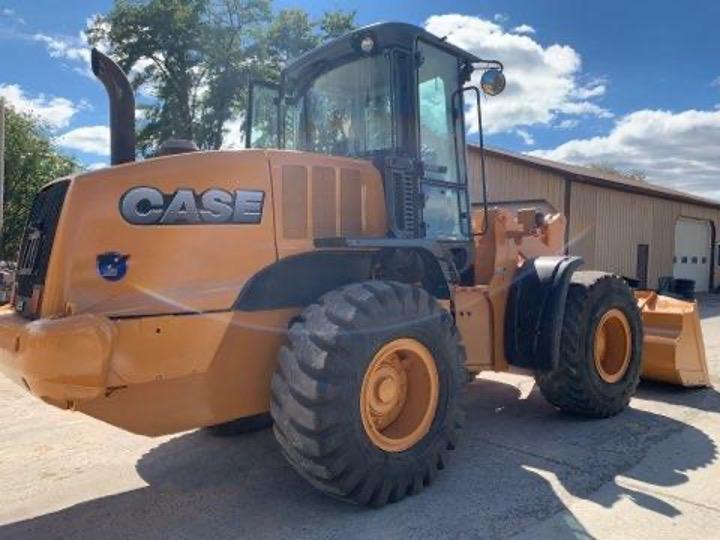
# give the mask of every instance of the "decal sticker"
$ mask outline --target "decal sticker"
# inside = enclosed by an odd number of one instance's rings
[[[182,225],[211,224],[256,224],[261,223],[264,198],[264,191],[238,190],[232,192],[215,188],[209,189],[200,194],[191,189],[179,189],[172,194],[167,194],[154,187],[135,187],[124,193],[120,200],[120,213],[127,222],[136,225]]]
[[[127,272],[128,266],[127,262],[130,256],[121,254],[117,252],[107,252],[97,256],[97,269],[99,274],[103,279],[114,282],[123,279]]]

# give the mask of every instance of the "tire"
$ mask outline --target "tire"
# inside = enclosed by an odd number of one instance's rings
[[[208,433],[214,436],[221,437],[231,437],[263,430],[272,426],[272,418],[269,413],[265,413],[234,420],[227,422],[211,426],[205,428]]]
[[[317,304],[309,306],[289,330],[289,343],[281,349],[278,367],[272,381],[271,413],[274,420],[274,432],[286,458],[299,474],[321,491],[344,500],[364,505],[381,506],[418,492],[433,481],[438,471],[446,466],[448,451],[454,449],[463,417],[460,401],[460,392],[465,380],[464,351],[450,314],[439,306],[436,300],[420,288],[390,281],[369,281],[340,288],[324,295]],[[427,423],[427,432],[407,449],[394,451],[382,448],[370,438],[374,428],[366,428],[367,415],[362,412],[368,371],[385,348],[401,342],[416,342],[431,355],[437,377],[436,406]]]
[[[632,291],[620,277],[602,272],[578,272],[573,275],[568,292],[562,329],[558,368],[549,372],[535,372],[535,379],[542,394],[548,402],[566,413],[591,418],[607,418],[620,413],[628,404],[638,385],[641,372],[643,332],[641,317]],[[596,336],[605,320],[615,320],[618,329],[623,327],[623,317],[627,325],[616,334],[615,342],[625,345],[615,350],[615,359],[609,358],[612,368],[604,369],[604,361],[597,362],[595,357],[606,358],[602,353],[596,352]],[[606,346],[601,347],[601,351],[609,350]],[[620,354],[621,349],[628,355]],[[625,357],[625,362],[617,360]]]

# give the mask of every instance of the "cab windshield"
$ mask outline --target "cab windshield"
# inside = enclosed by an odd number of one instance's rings
[[[315,79],[296,96],[286,101],[285,142],[287,148],[341,156],[366,157],[376,152],[392,148],[392,115],[389,60],[382,54],[358,59],[328,71]]]

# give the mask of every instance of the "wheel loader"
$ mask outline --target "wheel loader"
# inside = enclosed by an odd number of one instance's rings
[[[253,430],[271,422],[280,448],[296,471],[321,491],[351,502],[376,506],[397,501],[431,483],[458,442],[463,415],[460,390],[480,371],[519,369],[532,373],[543,396],[561,412],[602,419],[623,411],[642,376],[685,386],[710,385],[696,305],[646,291],[633,292],[622,278],[609,273],[579,270],[582,260],[566,253],[564,217],[531,207],[512,210],[488,202],[483,167],[481,205],[471,205],[466,157],[466,113],[480,119],[481,94],[497,95],[505,85],[502,63],[483,60],[415,26],[388,22],[361,28],[303,55],[283,69],[277,83],[252,82],[249,93],[244,150],[200,152],[190,141],[168,141],[153,158],[135,161],[134,97],[126,76],[106,55],[92,51],[92,70],[107,89],[110,106],[112,167],[56,180],[40,190],[32,206],[17,262],[17,279],[10,303],[0,310],[0,365],[6,375],[48,404],[83,413],[135,433],[155,436],[203,427],[232,431]],[[481,88],[471,85],[473,73],[480,71]]]

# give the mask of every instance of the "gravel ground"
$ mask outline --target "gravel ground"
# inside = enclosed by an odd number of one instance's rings
[[[629,410],[614,419],[582,422],[559,414],[544,402],[529,377],[515,374],[487,374],[469,386],[465,396],[469,417],[462,443],[435,485],[416,496],[377,511],[351,506],[323,496],[306,485],[283,460],[270,430],[233,439],[216,439],[202,431],[155,439],[128,434],[89,418],[47,407],[4,379],[0,379],[0,538],[314,538],[553,538],[680,538],[713,537],[720,528],[720,467],[718,460],[720,395],[713,390],[686,390],[644,382]],[[720,384],[720,297],[702,299],[703,326],[714,382]]]

